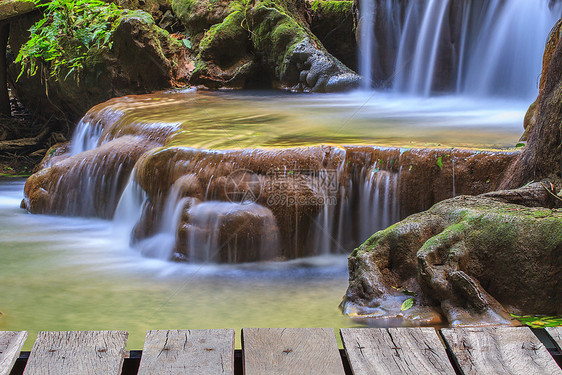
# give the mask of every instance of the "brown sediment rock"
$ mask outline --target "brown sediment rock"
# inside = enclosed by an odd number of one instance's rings
[[[352,167],[360,169],[365,166],[374,165],[381,170],[399,174],[399,188],[400,216],[404,217],[427,209],[437,202],[459,195],[476,195],[491,191],[496,190],[504,177],[505,171],[519,153],[506,151],[481,151],[457,149],[405,149],[356,146],[347,147],[347,159]]]
[[[154,148],[155,144],[135,137],[125,136],[105,144],[96,149],[66,158],[34,174],[26,181],[25,190],[25,197],[21,205],[32,213],[53,214],[79,216],[98,216],[104,218],[111,218],[136,160],[149,149]]]
[[[144,238],[154,233],[155,228],[159,228],[162,215],[153,213],[156,211],[161,213],[174,188],[176,194],[173,199],[179,199],[187,197],[215,201],[244,203],[245,198],[271,213],[275,219],[276,227],[280,237],[281,250],[274,256],[289,259],[313,254],[306,247],[309,238],[309,228],[325,203],[322,197],[329,195],[318,180],[317,172],[326,169],[336,170],[342,165],[345,155],[345,150],[330,146],[274,150],[215,151],[174,147],[159,149],[146,153],[139,161],[135,169],[135,179],[147,193],[149,201],[142,216],[140,225],[135,232],[136,237]],[[221,259],[235,259],[239,261],[248,261],[255,258],[250,250],[250,255],[221,256]],[[187,214],[187,220],[180,220],[177,229],[184,232],[193,227]],[[240,173],[246,173],[255,183],[241,181],[238,177]],[[240,222],[239,214],[233,222]],[[176,250],[183,255],[187,250]],[[233,248],[227,244],[227,248]]]

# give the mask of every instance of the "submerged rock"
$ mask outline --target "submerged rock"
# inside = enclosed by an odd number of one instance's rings
[[[451,325],[509,323],[511,319],[507,312],[543,314],[562,314],[562,289],[560,278],[562,266],[562,209],[555,207],[554,200],[540,183],[521,190],[502,192],[474,197],[462,196],[438,203],[426,212],[413,215],[383,231],[378,232],[352,253],[349,259],[350,283],[342,304],[343,312],[350,316],[362,318],[415,318],[419,310],[427,317],[427,310],[432,309],[435,314],[443,313]],[[528,207],[511,203],[515,198],[534,197],[535,203],[546,207]],[[414,307],[401,312],[401,304],[413,295]]]

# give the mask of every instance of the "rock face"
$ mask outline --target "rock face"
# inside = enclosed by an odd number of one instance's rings
[[[519,186],[533,180],[535,181],[545,178],[549,178],[562,184],[562,115],[560,109],[562,105],[562,81],[560,77],[562,73],[562,46],[560,42],[562,34],[562,20],[559,20],[553,28],[547,41],[543,58],[543,64],[538,96],[536,100],[530,107],[525,117],[525,133],[522,138],[528,141],[526,146],[508,172],[507,176],[502,185],[505,189]]]
[[[441,311],[452,325],[474,324],[484,321],[493,324],[510,322],[510,318],[506,311],[519,313],[562,314],[562,291],[559,272],[562,266],[562,209],[555,208],[555,200],[540,183],[522,189],[473,197],[463,196],[441,202],[425,212],[413,215],[383,231],[378,232],[352,253],[349,259],[350,285],[342,303],[343,311],[350,316],[374,318],[389,318],[400,317],[421,323],[434,322]],[[401,312],[401,303],[415,293],[413,308]],[[529,207],[511,203],[515,199],[518,204],[523,200],[544,207]],[[404,290],[415,292],[404,294]]]

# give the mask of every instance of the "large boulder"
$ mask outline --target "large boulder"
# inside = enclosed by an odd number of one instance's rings
[[[176,0],[173,4],[173,9],[186,28],[194,43],[199,49],[195,70],[191,78],[192,84],[203,84],[214,88],[223,87],[236,88],[260,86],[265,87],[280,87],[306,91],[323,92],[340,91],[358,87],[359,76],[330,54],[310,30],[306,15],[309,11],[308,4],[302,1],[277,2],[273,1],[259,1],[255,3],[232,2],[226,1],[213,2],[211,7],[208,1]]]
[[[264,63],[282,85],[302,90],[310,90],[314,92],[326,92],[341,91],[357,87],[359,83],[360,77],[326,51],[322,45],[314,35],[281,7],[273,2],[263,2],[257,4],[250,12],[251,18],[248,23],[250,27],[253,42],[256,50],[262,53]]]
[[[355,30],[353,6],[353,1],[341,0],[316,0],[311,3],[312,15],[310,25],[311,30],[329,52],[348,67],[357,71],[357,44],[355,36]]]
[[[463,196],[441,202],[425,212],[413,215],[383,231],[378,232],[352,253],[349,259],[350,283],[342,305],[344,313],[354,317],[375,318],[402,318],[420,323],[437,322],[442,312],[451,325],[509,323],[511,319],[508,313],[562,314],[562,289],[560,283],[560,270],[562,266],[562,210],[550,193],[551,185],[537,183],[515,191],[505,191],[475,197]],[[414,306],[402,312],[402,303],[412,297]],[[523,202],[541,208],[522,206]]]

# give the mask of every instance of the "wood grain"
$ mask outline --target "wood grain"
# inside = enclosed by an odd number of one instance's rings
[[[11,370],[19,356],[22,347],[29,333],[25,331],[18,332],[0,331],[0,375],[6,375],[10,374]]]
[[[44,375],[48,374],[59,375],[120,375],[125,353],[125,349],[128,333],[123,331],[73,331],[71,332],[39,332],[37,339],[33,347],[23,375]]]
[[[556,344],[556,347],[557,345],[559,351],[562,351],[562,327],[549,327],[545,329],[552,338]]]
[[[340,331],[351,369],[355,375],[366,374],[425,374],[429,375],[440,374],[454,375],[455,371],[449,361],[445,348],[434,328],[347,328]]]
[[[539,374],[562,375],[562,371],[543,345],[528,327],[481,327],[479,328],[458,328],[442,329],[441,332],[448,346],[453,353],[459,366],[465,374],[517,374],[524,375]]]
[[[322,375],[343,375],[344,371],[333,328],[244,328],[242,333],[244,375],[261,375],[265,374],[272,375],[278,374],[289,375],[315,374]]]
[[[234,374],[234,354],[235,334],[233,329],[218,329],[214,330],[153,330],[147,332],[138,375],[147,375],[158,374],[167,375],[184,374],[197,375],[220,374]]]

